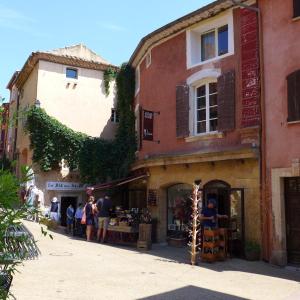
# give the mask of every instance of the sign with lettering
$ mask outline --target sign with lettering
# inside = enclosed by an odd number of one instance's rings
[[[148,192],[148,198],[147,200],[148,206],[156,206],[157,204],[157,198],[158,198],[157,194],[157,190],[153,189],[149,189]]]
[[[153,126],[154,112],[145,110],[143,112],[143,140],[153,141]]]
[[[71,191],[84,191],[85,189],[85,185],[81,183],[67,182],[56,182],[48,181],[46,184],[46,189],[49,190],[54,190]]]
[[[260,121],[260,92],[259,69],[259,50],[258,27],[258,21],[256,12],[245,9],[241,9],[241,61],[242,83],[242,127],[249,127],[259,125]]]

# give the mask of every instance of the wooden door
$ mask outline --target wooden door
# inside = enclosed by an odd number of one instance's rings
[[[300,264],[300,177],[285,178],[285,201],[286,223],[287,250],[288,263],[295,264]]]

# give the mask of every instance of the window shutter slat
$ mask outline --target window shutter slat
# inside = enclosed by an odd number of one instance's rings
[[[298,70],[287,76],[288,101],[288,122],[296,121],[300,120],[300,70]]]
[[[189,136],[189,86],[185,84],[180,85],[176,86],[176,134],[177,138],[182,137],[180,138]]]
[[[235,74],[234,70],[224,73],[218,77],[218,81],[217,85],[218,91],[217,97],[218,103],[218,131],[229,131],[235,129]]]

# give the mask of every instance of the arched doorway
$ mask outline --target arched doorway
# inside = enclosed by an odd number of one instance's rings
[[[231,188],[229,184],[223,181],[219,180],[214,180],[209,182],[204,185],[204,205],[206,206],[209,199],[213,199],[216,201],[218,214],[230,216],[230,190]],[[220,219],[219,222],[219,227],[225,228],[229,228],[229,223],[227,219]]]
[[[229,251],[232,256],[243,257],[244,253],[244,189],[232,188],[227,182],[220,180],[214,180],[205,184],[203,188],[204,202],[206,206],[209,199],[215,199],[217,204],[217,208],[218,214],[227,215],[229,219],[222,219],[218,220],[218,226],[221,228],[227,228],[229,236]]]
[[[168,187],[167,190],[167,233],[168,237],[188,237],[188,227],[190,219],[191,211],[191,199],[190,199],[192,192],[193,187],[188,184],[179,183],[181,184],[176,184]]]

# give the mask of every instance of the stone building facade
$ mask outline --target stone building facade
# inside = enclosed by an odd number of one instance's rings
[[[300,54],[299,50],[300,44],[299,38],[300,30],[300,8],[299,1],[260,0],[259,5],[262,21],[262,28],[263,38],[262,42],[264,61],[264,77],[265,129],[264,136],[265,150],[262,155],[266,170],[265,183],[266,187],[264,195],[263,208],[263,228],[265,245],[264,258],[275,264],[283,265],[300,263],[300,153],[300,147],[298,141],[300,134]]]
[[[148,206],[158,222],[157,229],[158,240],[163,243],[170,236],[187,229],[186,216],[178,217],[178,212],[185,206],[188,215],[188,198],[194,182],[202,184],[205,205],[210,197],[217,201],[219,212],[229,216],[228,223],[222,225],[231,228],[231,243],[234,254],[242,256],[246,241],[251,241],[261,245],[260,182],[259,150],[260,144],[259,130],[260,124],[259,64],[258,47],[258,24],[257,15],[251,11],[236,6],[230,1],[216,1],[159,29],[143,38],[130,59],[130,63],[136,70],[136,92],[134,106],[137,121],[136,126],[139,138],[139,148],[133,170],[147,170],[150,175],[147,181],[147,194]]]
[[[8,135],[6,151],[9,158],[17,161],[17,174],[19,174],[21,166],[26,165],[32,166],[34,174],[34,180],[29,184],[33,184],[44,193],[44,201],[47,206],[53,197],[57,197],[64,211],[70,202],[75,206],[86,199],[85,188],[81,183],[78,172],[69,170],[63,163],[60,169],[42,173],[38,165],[32,163],[32,152],[29,137],[24,130],[26,118],[21,114],[33,105],[40,105],[49,115],[75,131],[84,133],[93,137],[101,137],[107,139],[113,139],[117,126],[115,115],[116,111],[116,94],[114,81],[110,83],[110,93],[106,96],[104,84],[104,71],[109,67],[116,68],[84,45],[80,44],[47,52],[35,52],[30,55],[20,72],[16,72],[10,81],[7,87],[10,91],[10,116],[14,116],[18,113],[17,122],[13,122]]]

